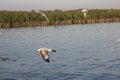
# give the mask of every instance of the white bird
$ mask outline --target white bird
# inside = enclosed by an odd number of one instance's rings
[[[84,15],[85,19],[88,11],[87,9],[82,9],[81,11]]]
[[[49,24],[49,20],[47,16],[47,15],[42,12],[35,10],[33,10],[37,13],[42,14],[42,17],[43,15],[46,19]]]
[[[56,52],[56,50],[54,50],[47,48],[41,48],[37,49],[38,54],[42,54],[41,55],[44,61],[45,60],[47,62],[51,62],[49,61],[49,57],[48,52]]]
[[[82,9],[81,12],[88,12],[88,10],[86,9]]]

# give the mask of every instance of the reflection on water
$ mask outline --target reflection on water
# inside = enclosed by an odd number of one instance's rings
[[[0,29],[0,57],[9,59],[7,60],[0,60],[0,80],[119,80],[120,78],[120,45],[120,27],[120,23],[105,23],[103,24],[93,24],[77,25],[55,26],[46,27],[42,27],[18,28]],[[56,50],[58,52],[49,54],[50,56],[50,63],[46,63],[46,62],[42,60],[41,56],[40,56],[36,53],[36,49],[40,48],[41,47],[48,47]]]

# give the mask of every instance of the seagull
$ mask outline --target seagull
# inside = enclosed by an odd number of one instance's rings
[[[44,60],[49,63],[50,61],[49,62],[49,57],[48,52],[56,52],[56,50],[54,50],[47,48],[40,48],[36,50],[38,51],[37,52],[39,55],[40,53],[43,59]]]
[[[32,10],[39,14],[43,14],[41,15],[46,18],[46,19],[49,24],[49,20],[47,16],[47,15],[40,11],[34,10]]]

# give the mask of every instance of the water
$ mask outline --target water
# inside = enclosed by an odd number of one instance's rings
[[[2,61],[4,60],[0,60],[0,80],[120,80],[120,23],[104,23],[102,24],[94,24],[76,25],[56,26],[44,27],[40,27],[18,28],[0,29],[0,57],[8,58],[8,60]],[[50,63],[45,62],[36,52],[36,48],[37,49],[41,47],[46,47],[54,49],[58,52],[54,53],[50,53]]]

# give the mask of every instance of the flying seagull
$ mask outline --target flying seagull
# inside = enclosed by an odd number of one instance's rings
[[[51,62],[49,61],[49,57],[48,52],[56,52],[56,50],[54,50],[47,48],[41,48],[37,49],[38,54],[42,54],[41,55],[44,61],[45,60],[47,62]]]
[[[47,15],[40,11],[34,10],[36,13],[42,14],[42,16],[46,18],[46,19],[49,24],[49,20],[47,16]]]

